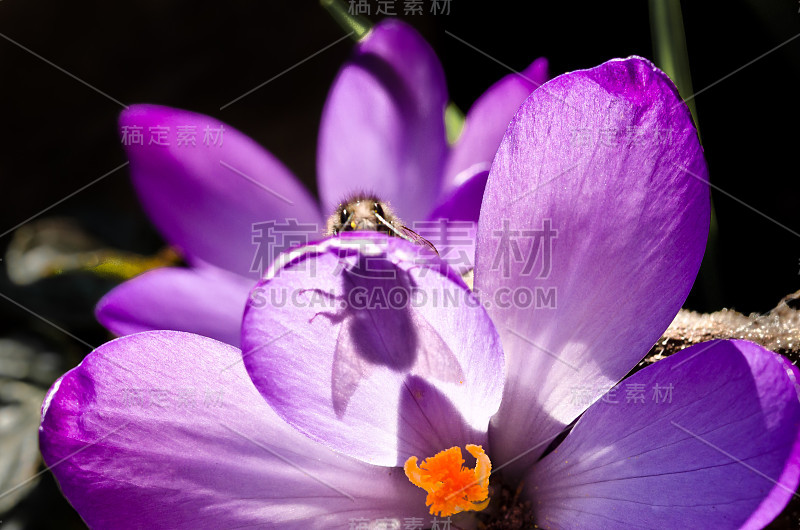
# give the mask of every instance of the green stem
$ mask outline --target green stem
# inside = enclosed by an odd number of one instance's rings
[[[690,70],[680,0],[649,0],[650,25],[656,65],[672,79],[682,97],[686,98],[693,94]],[[712,200],[709,232],[706,250],[699,274],[699,284],[708,310],[721,308],[722,303],[721,290],[718,275],[718,224]],[[695,99],[690,99],[687,104],[698,132],[698,137],[702,143],[695,104]]]
[[[649,0],[650,22],[655,61],[659,68],[665,72],[673,81],[684,99],[692,94],[692,83],[681,8],[679,0]],[[696,125],[699,129],[694,99],[687,103]]]
[[[359,15],[355,15],[350,12],[346,3],[344,0],[320,0],[320,4],[325,8],[336,22],[346,31],[351,33],[353,40],[357,42],[361,40],[368,34],[372,27],[371,22],[365,17]]]

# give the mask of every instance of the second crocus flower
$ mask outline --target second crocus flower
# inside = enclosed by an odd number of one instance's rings
[[[194,332],[238,346],[240,326],[248,291],[276,254],[300,243],[319,238],[326,218],[347,195],[360,191],[373,192],[387,202],[412,229],[417,222],[461,222],[450,232],[457,243],[433,239],[444,259],[463,270],[473,265],[476,224],[489,167],[512,115],[531,91],[547,80],[547,61],[539,59],[521,73],[504,77],[479,98],[467,116],[463,133],[455,146],[447,145],[443,115],[449,100],[442,66],[432,49],[416,31],[401,22],[389,20],[376,25],[357,46],[335,80],[324,108],[318,143],[318,182],[320,205],[281,162],[247,136],[214,118],[186,111],[154,105],[133,105],[121,115],[120,124],[125,131],[140,130],[139,142],[123,138],[130,162],[133,184],[150,219],[169,243],[181,250],[191,267],[153,270],[119,286],[100,301],[96,310],[99,321],[118,336],[151,329],[171,329]],[[188,141],[189,131],[197,135]]]

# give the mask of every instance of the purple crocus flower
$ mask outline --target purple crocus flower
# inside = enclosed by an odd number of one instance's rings
[[[323,111],[318,144],[318,170],[320,205],[281,162],[244,134],[213,118],[172,108],[150,105],[133,105],[120,118],[134,185],[147,214],[169,243],[180,249],[192,268],[165,268],[151,271],[117,287],[99,302],[96,313],[100,322],[118,336],[154,328],[191,331],[239,346],[239,329],[248,291],[274,254],[298,243],[298,238],[318,239],[325,226],[323,221],[343,199],[360,190],[374,193],[387,202],[412,229],[414,222],[445,220],[467,224],[457,228],[458,249],[439,248],[445,258],[464,269],[473,262],[475,230],[488,170],[511,117],[530,92],[547,80],[547,61],[539,58],[523,72],[502,78],[476,101],[466,118],[464,130],[458,142],[450,148],[445,135],[444,114],[448,99],[444,73],[434,52],[413,28],[391,19],[377,25],[358,45],[332,87]],[[265,235],[257,247],[259,230]],[[269,221],[278,224],[270,232]]]
[[[761,528],[774,518],[789,501],[800,480],[800,371],[782,357],[746,341],[718,341],[696,345],[639,371],[606,393],[639,361],[674,317],[694,281],[704,249],[709,219],[708,173],[690,116],[669,79],[645,59],[629,58],[562,75],[533,92],[516,113],[492,164],[479,216],[474,293],[450,267],[403,239],[358,233],[291,250],[279,259],[252,291],[242,326],[242,350],[203,336],[174,331],[151,331],[123,337],[101,346],[53,385],[42,408],[41,451],[69,500],[91,527],[426,528],[448,513],[437,503],[405,476],[423,484],[415,464],[454,448],[466,448],[491,461],[490,491],[520,488],[540,528]],[[466,484],[444,497],[465,496],[454,525],[469,527],[483,499],[466,497]],[[557,304],[524,307],[525,293],[549,292],[556,288]],[[461,485],[449,476],[426,484],[433,489]],[[577,418],[573,428],[553,451],[545,449]],[[588,389],[589,400],[574,398]]]

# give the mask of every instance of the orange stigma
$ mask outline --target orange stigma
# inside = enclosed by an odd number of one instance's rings
[[[489,503],[488,493],[489,477],[491,470],[491,462],[481,446],[469,444],[465,448],[476,460],[475,469],[463,468],[464,461],[460,447],[453,447],[442,451],[422,462],[421,466],[417,465],[417,457],[411,457],[405,462],[404,469],[406,475],[413,484],[427,491],[426,505],[430,505],[430,514],[445,517],[466,511],[482,511]]]

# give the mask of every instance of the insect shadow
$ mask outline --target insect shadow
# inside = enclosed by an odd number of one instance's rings
[[[362,382],[381,369],[454,383],[463,382],[464,372],[457,358],[438,332],[414,307],[414,296],[420,289],[410,272],[397,266],[383,255],[375,256],[360,255],[354,265],[341,268],[341,294],[335,294],[317,289],[305,289],[335,301],[339,308],[336,312],[318,312],[308,320],[310,324],[318,317],[327,318],[333,325],[340,324],[334,354],[331,381],[333,407],[338,419],[343,417],[350,401]]]

